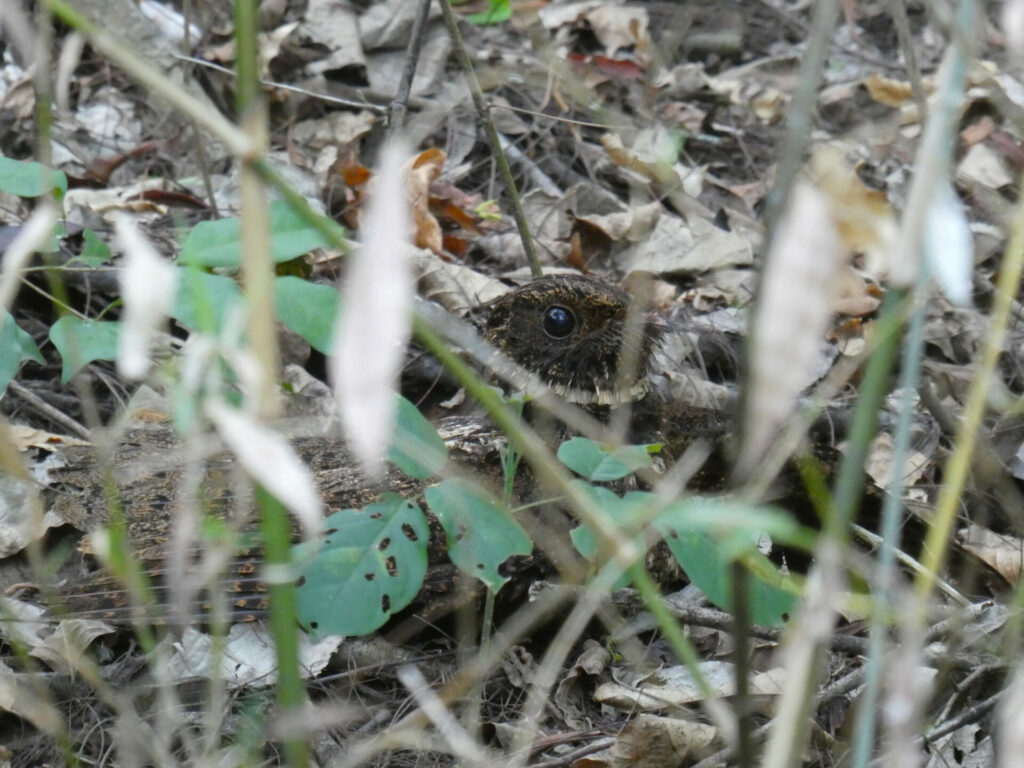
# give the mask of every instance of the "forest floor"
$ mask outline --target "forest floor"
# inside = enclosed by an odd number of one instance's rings
[[[501,571],[493,634],[479,642],[484,600],[470,588],[460,611],[429,615],[419,602],[374,632],[300,640],[306,707],[297,714],[275,696],[276,657],[260,604],[235,602],[233,625],[207,605],[191,624],[149,620],[132,588],[109,615],[47,612],[48,597],[89,584],[130,583],[134,570],[89,529],[137,503],[209,509],[177,487],[189,439],[212,423],[230,447],[229,418],[208,403],[223,391],[246,392],[241,303],[236,283],[245,236],[195,225],[241,214],[247,181],[225,120],[235,119],[237,38],[228,3],[83,0],[74,7],[103,26],[76,30],[58,6],[50,51],[35,16],[0,12],[0,159],[19,161],[0,172],[0,359],[0,582],[7,590],[0,641],[0,765],[298,764],[297,741],[320,766],[495,764],[546,766],[864,765],[872,753],[887,765],[966,766],[1021,764],[1020,626],[1024,460],[1024,308],[1018,303],[1024,120],[1021,2],[995,4],[962,35],[948,7],[918,2],[842,2],[834,20],[814,16],[832,4],[776,0],[513,2],[498,23],[483,23],[508,3],[457,5],[459,27],[545,273],[584,272],[644,294],[667,328],[652,374],[661,395],[689,406],[744,412],[746,462],[783,467],[790,453],[861,456],[876,508],[887,485],[902,505],[897,572],[885,578],[874,520],[832,542],[826,533],[801,556],[762,539],[767,571],[792,584],[792,612],[769,622],[778,597],[763,570],[749,577],[748,615],[736,617],[733,557],[759,520],[796,539],[782,519],[831,532],[810,510],[841,508],[844,489],[821,490],[840,467],[806,470],[803,510],[775,508],[765,485],[733,475],[746,516],[701,529],[718,561],[686,561],[666,577],[657,607],[637,588]],[[431,3],[414,61],[409,50],[418,3],[401,0],[262,2],[258,46],[267,111],[266,166],[356,243],[392,119],[408,150],[417,293],[462,320],[533,276],[500,167],[437,2]],[[329,336],[349,253],[276,206],[268,216],[277,290],[278,382],[289,438],[336,421]],[[124,274],[134,232],[174,269],[209,275],[212,303],[173,298],[155,345],[157,364],[146,377],[125,376],[123,338],[134,328]],[[417,346],[402,377],[402,391],[439,428],[451,453],[476,449],[450,426],[468,413],[463,389]],[[897,365],[880,375],[882,396],[866,435],[859,433],[857,405],[873,398],[871,365],[904,320]],[[58,221],[46,218],[31,159],[64,173]],[[195,537],[237,563],[241,546],[208,522]],[[277,445],[252,428],[264,471],[274,474]],[[159,605],[173,590],[171,570],[150,572]],[[668,614],[686,631],[691,659],[663,624]],[[40,122],[40,83],[52,90],[51,122]],[[70,478],[83,455],[91,473],[73,496]],[[394,103],[409,62],[416,67],[410,95]],[[363,317],[371,357],[381,315]],[[173,525],[150,537],[160,547],[179,541]],[[26,241],[43,256],[13,264]],[[656,546],[647,557],[653,572],[669,554]],[[162,444],[173,422],[185,436]],[[916,284],[922,258],[933,278]]]

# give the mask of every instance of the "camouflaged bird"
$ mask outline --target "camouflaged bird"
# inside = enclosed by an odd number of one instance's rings
[[[652,316],[641,317],[640,322],[628,323],[630,296],[623,290],[596,278],[578,275],[558,275],[539,279],[496,300],[489,306],[485,326],[485,339],[521,367],[538,375],[545,384],[568,402],[583,405],[610,405],[637,400],[647,394],[652,353],[666,327],[664,322]],[[620,382],[619,360],[631,351],[636,362],[636,370]]]
[[[569,402],[600,409],[628,401],[635,402],[633,439],[645,442],[668,441],[667,454],[695,436],[716,437],[727,431],[729,420],[722,412],[670,404],[648,390],[652,354],[667,326],[649,314],[633,325],[629,321],[630,294],[597,278],[562,274],[543,278],[511,291],[484,308],[484,338],[511,361],[530,372]],[[164,601],[168,571],[164,561],[173,536],[180,489],[185,487],[185,471],[179,464],[181,441],[165,424],[128,431],[116,447],[111,464],[118,488],[128,543],[152,580],[158,601]],[[328,510],[364,506],[385,490],[409,495],[418,493],[423,485],[394,469],[379,485],[365,477],[340,440],[322,437],[293,438],[296,453],[308,464]],[[76,527],[89,532],[110,521],[106,478],[89,447],[65,451],[66,466],[52,474],[61,491],[52,509]],[[457,463],[500,479],[500,455],[504,437],[486,420],[449,416],[436,424]],[[206,514],[220,519],[240,519],[239,531],[253,524],[246,518],[252,501],[239,495],[234,456],[223,449],[205,458],[198,495]],[[92,575],[61,587],[62,596],[74,615],[111,619],[126,618],[132,602],[126,590],[110,576]],[[259,577],[260,552],[256,549],[242,549],[228,567],[224,587],[234,620],[252,619],[265,609],[265,586]],[[625,348],[636,362],[634,374],[621,381],[617,370]],[[210,604],[197,594],[184,610],[201,615],[209,614]]]

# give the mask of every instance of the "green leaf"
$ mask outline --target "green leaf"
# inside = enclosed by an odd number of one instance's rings
[[[588,496],[619,527],[625,529],[635,526],[645,513],[648,506],[655,502],[655,496],[645,492],[636,492],[620,497],[608,489],[600,486],[593,486],[579,479],[570,481]],[[578,552],[588,560],[593,561],[597,558],[600,548],[597,533],[584,522],[570,532],[571,539]],[[636,532],[633,542],[637,552],[644,552],[646,548],[643,532]],[[623,572],[614,583],[613,589],[625,587],[631,580]]]
[[[241,261],[240,218],[227,218],[221,220],[199,223],[189,233],[182,248],[181,261],[198,266],[215,267],[238,267]],[[317,230],[312,227],[285,201],[277,201],[270,205],[270,217],[269,224],[271,257],[275,263],[287,261],[319,247],[326,247],[330,245]],[[344,232],[341,227],[326,217],[320,218],[340,236]]]
[[[326,534],[322,545],[305,566],[297,588],[297,606],[300,623],[313,634],[365,635],[381,627],[391,615],[408,606],[420,591],[426,573],[429,525],[419,506],[391,492],[364,509],[346,509],[331,515],[324,523]],[[296,548],[298,558],[310,549],[306,544]]]
[[[187,328],[212,332],[223,326],[225,314],[232,306],[240,306],[243,300],[241,292],[235,281],[225,276],[207,273],[197,268],[179,267],[180,273],[175,304],[171,314],[180,324]]]
[[[275,280],[275,302],[277,315],[289,329],[298,334],[314,348],[324,354],[329,354],[332,335],[339,307],[339,295],[337,289],[329,285],[317,284],[292,276],[284,276]]]
[[[62,358],[62,383],[66,383],[83,367],[89,363],[98,360],[116,360],[120,322],[83,320],[73,315],[66,315],[56,321],[50,329],[49,337]]]
[[[25,360],[32,360],[41,364],[45,362],[39,350],[32,337],[15,323],[14,318],[7,312],[0,309],[0,396],[5,391],[7,386],[17,373],[21,362]]]
[[[510,512],[498,504],[480,487],[464,479],[449,479],[426,489],[425,496],[428,504],[440,521],[447,535],[448,552],[451,560],[460,570],[483,581],[492,592],[496,592],[509,580],[497,570],[512,555],[529,555],[532,551],[532,541]]]
[[[56,199],[62,199],[68,188],[67,177],[63,172],[51,169],[41,163],[30,161],[22,161],[0,156],[0,190],[20,197],[33,198],[46,194],[53,188]]]
[[[659,451],[661,446],[656,444],[647,445],[625,446],[610,448],[604,447],[587,438],[575,437],[561,444],[557,453],[557,458],[574,472],[593,482],[603,482],[621,479],[638,469],[652,466],[651,454]]]
[[[491,25],[501,23],[508,20],[512,15],[512,10],[510,0],[490,0],[488,9],[485,11],[466,15],[465,19],[470,23],[478,25]]]
[[[90,229],[85,229],[83,233],[84,246],[82,252],[75,258],[92,268],[96,268],[109,260],[112,254],[109,246],[97,236],[95,232]]]
[[[405,473],[417,479],[423,480],[440,473],[447,463],[447,448],[443,440],[432,425],[419,411],[413,403],[398,394],[398,410],[396,428],[388,452],[387,458]]]
[[[716,500],[696,499],[674,505],[656,520],[654,524],[689,578],[715,606],[727,611],[731,609],[731,562],[745,553],[756,554],[756,538],[759,524],[778,530],[783,535],[797,527],[792,521],[785,522],[783,513],[763,508],[749,508]],[[766,580],[767,573],[750,575],[750,601],[753,624],[781,627],[792,613],[798,597],[782,586],[783,576],[770,566],[773,575]],[[718,536],[709,535],[710,530],[718,530]]]

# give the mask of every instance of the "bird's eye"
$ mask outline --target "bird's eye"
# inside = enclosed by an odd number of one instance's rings
[[[572,333],[576,326],[576,318],[572,311],[563,306],[553,305],[545,310],[542,323],[543,330],[549,336],[555,339],[564,339]]]

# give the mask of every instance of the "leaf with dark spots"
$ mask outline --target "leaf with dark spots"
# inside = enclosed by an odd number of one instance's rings
[[[428,523],[420,507],[396,494],[386,494],[364,510],[345,509],[330,516],[324,524],[337,534],[315,550],[313,545],[301,544],[296,547],[296,559],[304,564],[302,585],[297,591],[299,619],[303,626],[320,634],[362,635],[374,631],[385,623],[392,613],[406,607],[419,593],[427,568]]]
[[[449,479],[425,490],[427,503],[440,521],[448,537],[449,558],[460,570],[481,580],[494,592],[509,580],[499,572],[500,566],[513,555],[526,555],[532,553],[532,542],[510,511],[496,502],[480,487],[464,479]]]

